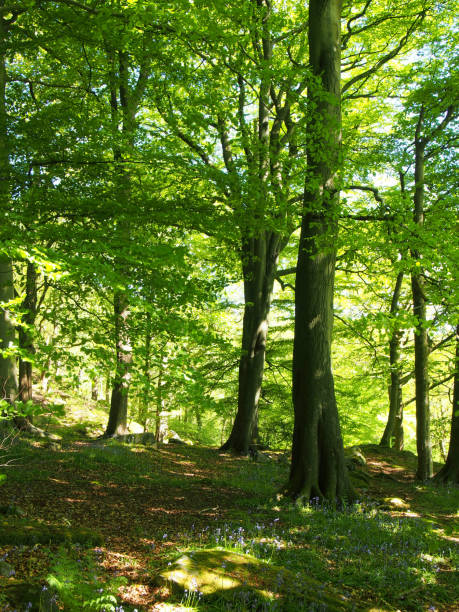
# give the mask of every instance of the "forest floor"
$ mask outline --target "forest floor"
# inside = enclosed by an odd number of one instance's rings
[[[341,511],[317,505],[300,508],[275,498],[288,473],[288,462],[282,453],[268,453],[258,461],[234,457],[207,447],[173,444],[152,447],[92,439],[76,426],[61,432],[60,442],[25,437],[9,450],[9,459],[16,459],[0,489],[0,575],[0,610],[151,610],[319,610],[310,599],[289,604],[275,584],[257,591],[257,576],[253,576],[251,597],[218,593],[212,598],[201,597],[199,591],[174,592],[156,576],[185,551],[219,547],[248,554],[269,564],[293,572],[299,584],[310,578],[343,597],[348,610],[424,610],[452,612],[459,610],[459,575],[458,490],[422,485],[414,481],[415,457],[411,453],[380,449],[373,445],[361,445],[367,464],[354,469],[354,481],[362,501]],[[26,602],[29,585],[41,590],[41,604]],[[43,598],[43,593],[52,593],[58,604]]]

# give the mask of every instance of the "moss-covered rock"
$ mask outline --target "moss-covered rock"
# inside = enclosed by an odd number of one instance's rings
[[[0,520],[0,545],[6,545],[10,544],[17,545],[26,545],[68,542],[84,544],[100,545],[103,541],[102,535],[88,528],[52,526],[26,520],[19,520],[8,517]]]
[[[235,609],[249,609],[295,611],[315,606],[321,610],[335,611],[358,610],[349,599],[303,573],[297,574],[285,568],[271,565],[252,556],[220,549],[196,550],[181,556],[159,575],[157,579],[158,584],[169,586],[179,597],[186,593],[195,593],[197,598],[202,597],[211,601],[215,599],[225,600],[225,604],[233,603]]]

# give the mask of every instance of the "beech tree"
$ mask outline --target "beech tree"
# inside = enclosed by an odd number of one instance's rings
[[[13,346],[15,342],[15,325],[9,307],[14,298],[13,269],[13,262],[10,252],[3,245],[0,249],[0,398],[10,403],[17,397],[17,374],[16,359]],[[8,132],[8,114],[6,100],[7,73],[6,68],[6,54],[9,49],[9,32],[17,17],[16,13],[12,14],[6,7],[6,2],[1,0],[0,5],[0,211],[3,220],[7,220],[10,208],[11,198],[10,153],[10,136]]]
[[[339,153],[341,137],[341,0],[310,0],[309,7],[308,38],[309,42],[309,64],[318,84],[307,91],[312,110],[309,125],[311,140],[308,146],[308,166],[295,285],[295,330],[293,356],[292,392],[295,417],[290,475],[286,488],[287,495],[308,500],[315,497],[333,500],[343,500],[351,496],[351,486],[347,475],[331,366],[331,352],[335,263],[336,254],[333,245],[333,237],[337,230],[336,219],[339,194],[337,187],[336,176],[339,166]]]

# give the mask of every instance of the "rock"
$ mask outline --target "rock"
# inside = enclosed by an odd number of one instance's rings
[[[388,497],[384,498],[384,502],[385,503],[380,506],[384,509],[392,510],[396,509],[403,510],[409,510],[410,506],[406,502],[399,498],[395,497],[391,498]]]
[[[141,444],[150,446],[157,447],[157,441],[154,434],[150,432],[145,432],[141,434],[140,433]]]
[[[169,430],[166,435],[164,441],[164,443],[174,444],[181,445],[188,445],[186,444],[188,443],[181,439],[179,435],[175,432],[171,430]]]
[[[157,449],[157,443],[154,434],[150,432],[144,432],[142,433],[135,433],[115,436],[114,439],[124,443],[133,444],[140,444],[149,446]]]
[[[202,597],[208,600],[217,599],[225,602],[225,609],[263,609],[270,602],[276,605],[276,609],[295,612],[305,609],[305,605],[314,604],[331,612],[338,612],[357,609],[347,598],[301,572],[296,574],[288,569],[266,563],[250,555],[218,549],[196,550],[181,556],[157,577],[156,583],[161,586],[168,586],[178,597],[182,597],[185,591],[195,594],[197,601]]]
[[[364,456],[360,447],[356,446],[355,447],[351,447],[344,450],[346,462],[348,469],[352,471],[356,469],[356,467],[361,467],[366,465],[366,460]]]

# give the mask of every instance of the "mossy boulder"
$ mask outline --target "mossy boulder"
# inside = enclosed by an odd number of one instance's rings
[[[186,593],[194,593],[196,598],[202,597],[209,600],[219,599],[237,609],[249,609],[295,611],[314,605],[320,610],[337,611],[358,610],[347,597],[301,572],[297,574],[283,567],[275,566],[262,561],[250,555],[215,548],[190,552],[179,557],[158,576],[157,583],[170,588],[179,597]]]
[[[354,469],[357,467],[361,467],[366,465],[366,460],[364,455],[360,447],[356,446],[350,447],[344,450],[346,461],[349,469]]]
[[[27,545],[69,542],[74,543],[98,545],[102,544],[103,540],[102,535],[88,528],[52,526],[26,520],[18,520],[8,517],[0,520],[0,545]]]
[[[133,433],[113,436],[115,440],[129,444],[139,444],[147,446],[154,448],[158,448],[158,444],[153,433],[147,432],[141,433]]]

